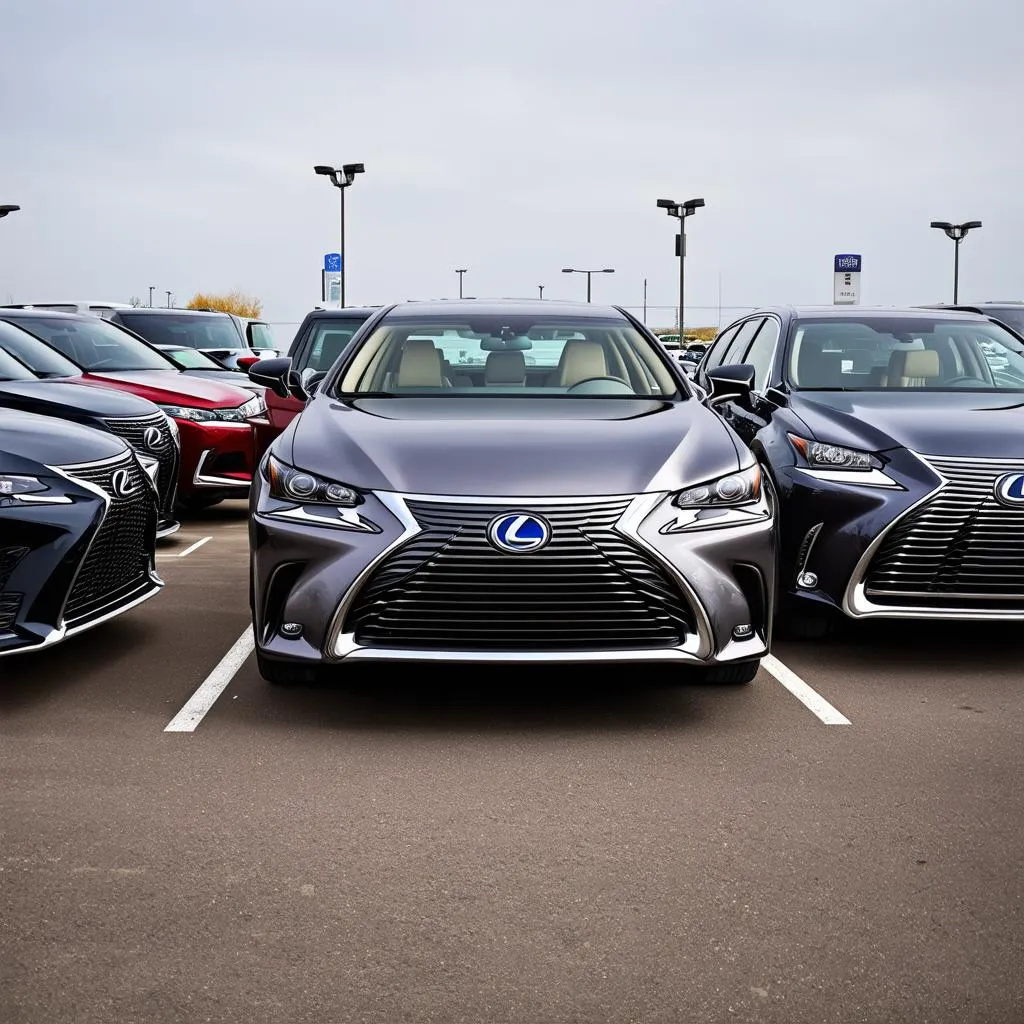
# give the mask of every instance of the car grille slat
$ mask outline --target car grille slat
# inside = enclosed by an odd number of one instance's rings
[[[100,487],[110,499],[106,514],[81,565],[65,605],[64,622],[68,628],[77,627],[126,604],[152,587],[149,575],[150,554],[156,529],[156,515],[148,478],[133,455],[127,453],[123,459],[89,466],[62,467],[69,477]],[[119,469],[127,470],[134,491],[124,499],[113,495],[112,476]]]
[[[515,650],[656,649],[678,646],[693,629],[692,611],[682,593],[653,557],[613,530],[632,499],[623,498],[558,505],[525,501],[508,504],[407,501],[408,508],[423,529],[381,563],[355,597],[343,627],[363,646],[415,647],[426,650]],[[551,524],[551,540],[545,548],[531,554],[505,554],[494,549],[487,540],[487,527],[497,516],[521,511],[538,513]]]
[[[893,527],[874,556],[865,576],[865,594],[882,604],[924,604],[929,607],[977,602],[979,608],[1024,609],[1024,507],[1014,508],[1002,504],[995,498],[995,483],[1002,475],[1024,471],[1024,460],[979,460],[926,456],[925,460],[948,481],[943,488]]]
[[[126,418],[111,418],[104,421],[109,429],[124,440],[139,452],[158,461],[157,486],[161,519],[172,519],[173,515],[178,481],[180,453],[166,418],[161,412],[148,417]],[[160,441],[156,450],[145,444],[147,430],[155,427],[160,433]]]

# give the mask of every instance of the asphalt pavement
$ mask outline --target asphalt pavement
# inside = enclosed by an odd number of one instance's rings
[[[290,690],[264,684],[248,651],[246,508],[232,501],[194,518],[159,551],[165,592],[121,618],[39,654],[0,660],[0,829],[0,1023],[13,1024],[210,1022],[676,1024],[747,1021],[787,1024],[1019,1024],[1024,1018],[1020,966],[1024,961],[1024,717],[1020,625],[882,623],[852,628],[824,643],[777,643],[771,665],[749,687],[705,687],[672,667],[597,669],[361,667],[330,685]]]

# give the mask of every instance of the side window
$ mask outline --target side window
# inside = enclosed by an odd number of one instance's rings
[[[316,325],[311,342],[305,345],[295,361],[296,369],[311,368],[319,372],[329,370],[347,346],[360,324],[346,321],[321,320]]]
[[[251,347],[255,350],[275,349],[273,334],[271,328],[266,323],[251,323],[249,327],[251,338]]]
[[[779,335],[779,324],[774,318],[768,317],[765,321],[747,350],[742,361],[755,367],[754,391],[764,392],[767,386],[774,353]]]
[[[754,318],[743,323],[740,327],[738,332],[729,346],[723,361],[724,364],[740,364],[747,361],[745,357],[749,345],[763,322],[763,318]]]
[[[723,363],[723,358],[739,328],[734,327],[728,329],[719,336],[707,352],[701,365],[704,371],[712,369]]]

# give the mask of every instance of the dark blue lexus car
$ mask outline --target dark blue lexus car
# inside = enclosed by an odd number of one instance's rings
[[[765,308],[743,316],[720,333],[696,372],[696,382],[711,394],[710,401],[750,446],[780,497],[780,624],[793,634],[820,635],[841,617],[1024,620],[1024,345],[1016,335],[984,315],[956,311],[832,306],[819,308]]]

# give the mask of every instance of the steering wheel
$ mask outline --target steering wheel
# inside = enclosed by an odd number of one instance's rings
[[[960,383],[975,383],[984,386],[988,386],[987,382],[975,375],[960,375],[947,379],[942,382],[943,386]]]
[[[632,389],[628,381],[616,376],[606,375],[599,375],[585,378],[576,382],[567,389],[566,393],[570,394],[585,385],[595,382],[607,381],[623,385],[632,393]]]

